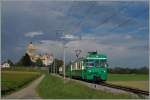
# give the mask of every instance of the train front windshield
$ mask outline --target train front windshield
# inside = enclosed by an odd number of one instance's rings
[[[89,67],[94,67],[95,63],[95,61],[93,60],[87,60],[86,62],[86,66]]]
[[[107,66],[107,60],[105,58],[104,60],[100,60],[100,66],[106,68]]]
[[[86,62],[86,66],[89,67],[95,67],[93,66],[97,67],[101,67],[106,68],[107,66],[107,60],[105,59],[100,60],[98,59],[93,59],[91,60],[87,60]]]

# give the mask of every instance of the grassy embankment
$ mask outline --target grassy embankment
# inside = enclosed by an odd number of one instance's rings
[[[147,74],[108,74],[108,78],[107,82],[110,83],[119,85],[126,86],[130,87],[137,88],[148,91],[149,89],[149,75]]]
[[[35,79],[40,76],[40,73],[38,69],[29,68],[25,68],[21,67],[23,68],[12,68],[2,69],[1,72],[1,92],[2,96],[6,95],[15,91],[25,86],[29,83]]]
[[[63,79],[58,77],[47,74],[46,75],[46,76],[40,84],[38,88],[37,89],[38,93],[42,98],[47,99],[101,99],[108,98],[106,99],[112,98],[116,99],[117,98],[126,98],[124,99],[131,98],[135,98],[130,95],[126,94],[117,94],[113,93],[115,94],[109,92],[97,90],[90,88],[80,83],[77,83],[71,80],[70,80],[65,83],[64,83]]]

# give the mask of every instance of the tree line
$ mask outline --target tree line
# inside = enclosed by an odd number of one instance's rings
[[[10,64],[10,66],[15,67],[48,67],[50,72],[58,72],[59,71],[59,67],[63,65],[63,61],[56,58],[54,60],[52,64],[47,66],[44,65],[41,59],[37,59],[36,62],[32,62],[32,60],[31,60],[29,55],[26,53],[25,53],[17,63],[13,63],[12,61],[8,59],[6,62]]]
[[[119,67],[109,68],[108,71],[110,73],[127,74],[149,74],[149,68],[145,66],[138,68],[127,68]],[[38,67],[42,67],[45,66],[42,61],[43,60],[39,59],[35,62],[32,62],[29,55],[28,55],[26,52],[24,56],[22,56],[22,57],[18,62],[14,64],[11,60],[8,59],[7,62],[8,64],[9,62],[10,66],[17,66],[21,67],[19,66],[32,67],[36,67],[34,66]],[[50,65],[46,67],[49,67],[49,71],[52,72],[57,72],[58,74],[59,68],[59,67],[63,66],[63,61],[55,58],[53,63]]]
[[[109,68],[108,71],[109,73],[113,73],[124,74],[149,74],[149,68],[145,66],[138,68],[125,68],[119,67]]]

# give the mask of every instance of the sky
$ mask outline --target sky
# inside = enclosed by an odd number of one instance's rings
[[[51,53],[61,60],[63,57],[63,47],[64,39],[66,39],[61,37],[64,36],[68,38],[65,42],[66,57],[66,61],[68,62],[76,59],[75,50],[80,49],[82,50],[80,57],[84,57],[89,51],[97,51],[100,53],[105,53],[108,57],[108,62],[111,67],[117,67],[115,66],[136,68],[149,65],[148,47],[149,45],[149,1],[2,1],[1,14],[1,50],[2,62],[10,59],[14,62],[16,62],[25,54],[27,45],[31,40],[37,48],[37,53],[43,54],[46,53]]]

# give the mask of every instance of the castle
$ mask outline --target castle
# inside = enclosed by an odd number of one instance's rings
[[[32,44],[32,42],[30,42],[27,47],[26,53],[29,55],[32,62],[35,62],[39,59],[41,59],[44,65],[47,66],[52,64],[53,62],[53,58],[54,60],[52,53],[51,55],[47,53],[46,53],[43,55],[36,54],[37,47]]]

